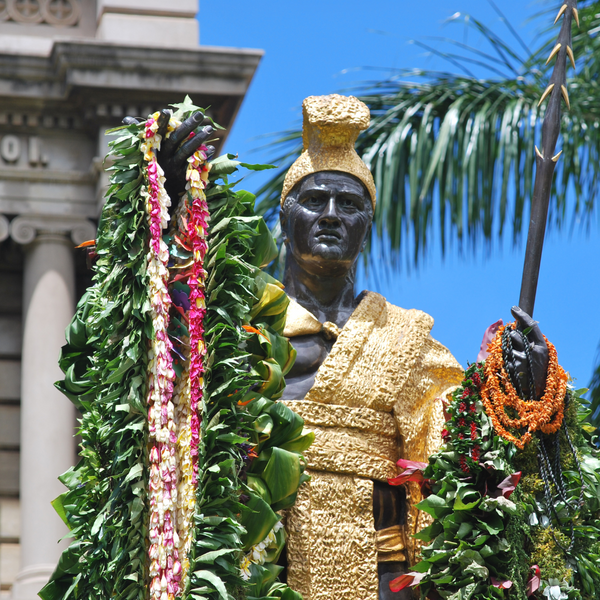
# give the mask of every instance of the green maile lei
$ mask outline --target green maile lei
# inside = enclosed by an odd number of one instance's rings
[[[206,192],[211,219],[205,263],[207,312],[204,323],[206,358],[205,391],[201,407],[201,440],[189,577],[183,583],[182,599],[262,599],[301,600],[301,596],[277,579],[282,567],[275,565],[286,540],[278,511],[293,506],[299,486],[308,478],[302,453],[312,442],[313,434],[305,434],[303,420],[278,400],[285,386],[285,375],[293,363],[295,352],[282,333],[288,301],[280,283],[261,271],[278,253],[265,221],[254,213],[254,195],[236,188],[230,178],[241,167],[260,170],[266,166],[242,164],[229,155],[214,159]],[[91,599],[143,600],[148,594],[148,433],[146,395],[147,348],[153,332],[149,309],[146,257],[149,235],[142,188],[144,162],[140,147],[142,123],[117,129],[119,137],[111,143],[110,185],[99,224],[93,285],[79,301],[75,315],[68,328],[59,363],[66,377],[56,385],[80,410],[80,462],[59,478],[69,489],[52,503],[69,528],[73,542],[62,555],[52,578],[39,594],[44,600]],[[178,259],[186,260],[183,251],[165,231],[165,240]],[[187,98],[175,115],[183,119],[196,109]],[[185,336],[185,323],[178,319],[177,333]]]
[[[444,444],[421,472],[413,470],[412,480],[420,482],[425,499],[416,506],[433,517],[433,523],[414,536],[423,541],[421,561],[414,566],[412,572],[392,583],[393,590],[417,585],[421,598],[459,600],[505,598],[524,600],[534,598],[592,600],[600,597],[600,466],[594,428],[585,423],[590,413],[581,395],[585,390],[568,390],[568,406],[560,436],[560,455],[555,457],[553,436],[543,436],[553,465],[557,459],[564,475],[566,496],[570,504],[578,506],[574,516],[566,510],[553,484],[551,488],[553,505],[549,510],[538,465],[538,447],[542,438],[537,437],[522,451],[496,434],[481,402],[479,390],[484,378],[483,362],[469,366],[462,384],[455,391],[446,409],[447,422],[443,432]],[[577,462],[569,449],[563,428],[567,428],[576,451]],[[569,550],[572,524],[574,544]],[[583,502],[578,505],[583,484]]]

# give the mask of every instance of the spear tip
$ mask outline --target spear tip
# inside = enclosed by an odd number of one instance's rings
[[[561,85],[561,89],[562,95],[567,105],[567,109],[571,110],[570,109],[570,103],[567,89],[565,85]]]
[[[545,99],[552,91],[555,85],[554,83],[550,83],[542,95],[538,103],[538,107],[540,106]]]
[[[566,51],[572,65],[573,69],[575,69],[576,68],[574,55],[573,52],[572,48],[568,45],[566,47]]]
[[[566,3],[562,5],[554,22],[554,24],[556,24],[560,17],[564,14],[568,7],[568,6]]]
[[[554,47],[549,56],[545,64],[547,65],[551,60],[559,51],[562,45],[560,44],[562,43],[557,43]]]
[[[575,7],[572,8],[573,15],[577,24],[578,27],[580,27],[580,22],[579,20],[578,9]]]

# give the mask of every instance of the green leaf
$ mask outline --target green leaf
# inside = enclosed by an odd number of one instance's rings
[[[194,105],[189,95],[186,95],[183,102],[179,103],[171,104],[173,108],[177,109],[173,116],[179,120],[183,120],[192,114],[196,112],[200,112],[204,114],[205,109],[199,107]]]
[[[491,512],[493,510],[498,509],[510,515],[514,515],[518,513],[518,508],[516,504],[503,496],[499,496],[498,498],[486,498],[481,504],[480,509]]]
[[[436,521],[429,526],[424,528],[412,536],[413,538],[421,540],[428,542],[434,539],[438,535],[442,532],[443,528],[440,522]]]
[[[106,518],[105,514],[101,512],[96,517],[90,531],[91,536],[96,536],[100,530],[100,529]]]
[[[431,495],[416,505],[418,509],[428,513],[436,519],[443,517],[452,511],[445,500],[435,495]]]
[[[239,444],[247,442],[247,438],[238,435],[234,433],[228,433],[222,434],[217,436],[217,439],[223,442],[227,442],[233,444]]]
[[[255,171],[259,171],[271,169],[276,169],[277,167],[276,165],[264,164],[252,164],[241,162],[239,165],[249,170]]]
[[[254,422],[253,425],[254,430],[258,433],[260,437],[264,436],[265,440],[270,434],[273,428],[273,421],[271,417],[267,414],[262,413]]]
[[[211,161],[211,175],[219,177],[229,175],[235,172],[241,163],[235,160],[234,161],[235,155],[227,154],[218,157]]]
[[[233,548],[225,548],[205,553],[195,558],[196,561],[203,563],[213,564],[216,558],[237,552],[237,549]]]
[[[144,469],[143,464],[139,463],[132,466],[127,475],[125,478],[124,483],[128,482],[132,480],[140,477],[143,472]]]
[[[299,453],[304,451],[308,449],[315,439],[315,433],[311,431],[306,431],[300,436],[292,440],[281,445],[281,448],[295,453]]]
[[[467,521],[461,523],[458,530],[456,534],[457,539],[462,539],[464,538],[472,532],[473,528],[473,524]]]
[[[281,395],[285,386],[285,382],[280,365],[273,359],[259,361],[254,367],[254,371],[258,374],[262,381],[261,385],[258,387],[257,392],[265,396],[275,398]]]
[[[105,383],[108,384],[114,383],[121,380],[123,374],[132,367],[135,363],[135,361],[129,358],[126,358],[119,361],[118,368],[114,369],[110,376],[106,377]]]
[[[210,583],[215,589],[218,592],[219,596],[223,600],[230,600],[225,586],[223,580],[211,571],[205,570],[197,570],[193,572],[193,577],[199,580],[206,581]]]
[[[71,527],[66,514],[64,506],[64,500],[68,497],[68,492],[64,492],[64,493],[55,498],[51,503],[56,512],[60,517],[68,528],[71,529]]]
[[[252,493],[249,500],[246,504],[246,510],[242,513],[241,522],[242,526],[246,529],[246,533],[241,538],[244,549],[247,550],[254,545],[264,540],[279,519],[279,517],[263,499]]]
[[[303,470],[300,463],[300,456],[296,453],[288,451],[278,447],[274,447],[261,453],[259,460],[267,460],[267,463],[261,475],[270,491],[272,502],[277,502],[293,494],[297,491],[299,484],[300,476]]]
[[[480,498],[472,502],[464,503],[460,496],[457,496],[453,506],[454,510],[459,511],[466,511],[470,510],[474,508],[478,505],[481,500]]]
[[[486,579],[489,577],[489,573],[488,569],[484,566],[477,563],[473,561],[463,570],[463,574],[467,575],[468,574],[472,574],[481,579]]]
[[[487,514],[485,519],[478,519],[478,523],[480,524],[481,528],[485,529],[488,533],[492,535],[496,535],[504,530],[504,524],[502,520],[496,512],[492,512]]]
[[[272,503],[271,495],[267,486],[261,477],[249,474],[247,476],[247,483],[248,487],[252,490],[262,499],[269,505],[273,504]]]

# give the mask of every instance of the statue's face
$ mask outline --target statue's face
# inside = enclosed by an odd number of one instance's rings
[[[340,172],[322,172],[309,175],[299,182],[290,193],[286,202],[292,201],[290,207],[282,215],[282,228],[287,249],[303,269],[312,274],[322,276],[340,276],[350,270],[364,246],[372,224],[372,207],[369,194],[364,185],[352,175]]]

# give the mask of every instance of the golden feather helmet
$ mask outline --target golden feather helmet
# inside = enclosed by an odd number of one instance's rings
[[[282,207],[288,194],[299,181],[309,174],[326,171],[338,171],[348,173],[358,178],[367,188],[374,210],[376,203],[376,190],[371,172],[356,152],[354,146],[360,132],[368,128],[370,121],[370,113],[368,107],[355,97],[334,94],[325,96],[310,96],[303,101],[303,151],[287,172],[284,182],[281,199]]]

